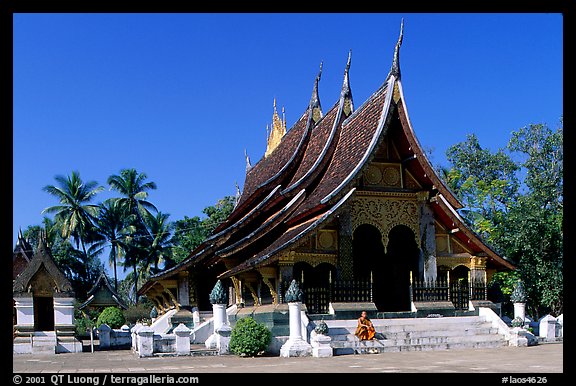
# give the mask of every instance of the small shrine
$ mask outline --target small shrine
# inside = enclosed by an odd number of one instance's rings
[[[45,353],[82,352],[82,343],[75,338],[74,311],[75,294],[68,279],[58,268],[47,245],[45,234],[41,233],[36,251],[24,268],[18,273],[13,282],[13,296],[16,318],[14,328],[14,353]],[[29,246],[21,243],[19,236],[19,245],[15,249],[15,255],[28,250]],[[22,253],[21,257],[15,256],[13,260],[24,259],[30,255]]]

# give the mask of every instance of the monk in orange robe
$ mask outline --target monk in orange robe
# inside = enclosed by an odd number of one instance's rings
[[[367,317],[366,311],[362,311],[361,316],[358,320],[358,325],[355,334],[361,340],[370,340],[374,339],[375,329],[371,321]]]

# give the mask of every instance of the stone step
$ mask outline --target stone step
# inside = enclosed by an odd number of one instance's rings
[[[490,335],[494,334],[494,335],[498,334],[498,329],[489,327],[491,328],[468,329],[459,331],[455,330],[421,331],[411,332],[391,333],[383,334],[378,331],[379,335],[383,336],[385,340],[419,339],[424,338],[452,337],[463,336]],[[355,335],[347,330],[345,333],[334,333],[333,331],[329,331],[329,335],[332,339],[332,341],[356,341],[357,339]]]
[[[32,348],[32,354],[55,354],[56,352],[56,346],[57,345],[54,344],[50,345],[39,345],[41,346],[33,345]]]
[[[448,344],[461,343],[489,342],[493,341],[498,342],[503,342],[505,341],[503,337],[497,334],[484,334],[480,335],[459,336],[445,337],[427,337],[403,339],[376,339],[369,341],[359,341],[355,336],[348,336],[346,340],[333,340],[331,344],[334,347],[356,347],[361,346],[376,347],[380,346],[385,347],[411,345],[420,345],[441,344],[446,343]]]
[[[389,345],[382,342],[374,341],[364,342],[360,345],[342,344],[333,344],[333,355],[360,354],[412,351],[428,351],[452,349],[494,348],[503,347],[508,345],[506,341],[502,339],[482,339],[477,341],[465,342],[460,341],[422,344],[395,344]]]
[[[455,326],[472,325],[486,323],[486,319],[484,317],[476,316],[463,316],[461,317],[422,318],[406,318],[384,319],[373,319],[371,320],[375,327],[381,327],[392,328],[395,326],[400,327],[409,326],[415,329],[421,328],[424,326],[447,326],[451,327]],[[325,323],[330,327],[334,327],[355,328],[357,324],[357,320],[353,319],[347,320],[325,320]]]
[[[376,326],[376,332],[382,335],[387,339],[394,339],[413,338],[433,336],[455,336],[464,335],[491,334],[497,333],[498,330],[489,324],[484,324],[477,326],[462,326],[456,330],[455,328],[449,329],[427,329],[407,330],[409,329],[394,330],[380,329]],[[331,328],[329,331],[329,335],[334,339],[339,340],[343,336],[354,335],[356,328]]]

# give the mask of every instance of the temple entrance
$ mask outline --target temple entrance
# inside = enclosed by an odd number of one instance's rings
[[[52,296],[33,296],[34,318],[34,331],[54,331],[54,304]]]
[[[293,272],[294,278],[299,282],[304,292],[304,303],[307,307],[307,311],[312,314],[321,314],[329,312],[330,293],[332,280],[336,278],[336,268],[332,265],[328,263],[322,263],[314,267],[305,262],[298,262],[294,265]]]
[[[410,288],[410,273],[411,271],[414,279],[419,279],[421,275],[420,264],[420,251],[415,239],[413,231],[405,225],[398,225],[390,230],[386,258],[387,265],[384,274],[385,300],[377,307],[382,310],[395,312],[400,311],[411,311]]]
[[[374,226],[367,224],[362,224],[356,229],[353,235],[353,272],[355,280],[372,281],[373,302],[380,311],[386,305],[386,299],[388,295],[390,284],[387,279],[384,248],[380,231]]]

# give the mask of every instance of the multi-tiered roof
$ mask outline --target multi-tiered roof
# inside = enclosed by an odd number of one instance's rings
[[[220,275],[221,279],[274,263],[283,251],[297,246],[299,241],[334,217],[354,195],[359,180],[386,135],[394,136],[404,166],[425,190],[429,191],[436,219],[451,229],[458,230],[453,233],[474,253],[487,255],[489,264],[499,267],[514,268],[511,263],[497,254],[474,233],[468,227],[457,211],[463,206],[438,175],[416,137],[409,119],[402,89],[399,56],[403,36],[401,31],[394,53],[392,66],[384,82],[359,108],[355,109],[349,80],[350,54],[344,71],[343,82],[339,99],[324,113],[321,108],[318,88],[322,67],[315,80],[311,99],[306,110],[269,153],[254,165],[248,165],[243,191],[232,214],[217,227],[212,235],[179,264],[156,275],[140,290],[142,294],[155,281],[168,278],[178,272],[199,265],[211,266],[222,261],[227,268]]]

